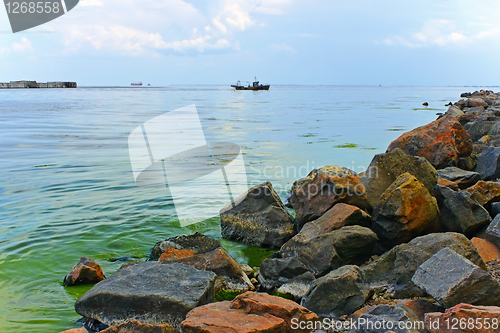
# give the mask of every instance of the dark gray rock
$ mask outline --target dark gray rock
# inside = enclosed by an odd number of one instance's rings
[[[198,232],[194,234],[190,235],[183,235],[169,238],[164,241],[156,243],[152,250],[149,260],[152,261],[158,260],[161,255],[169,248],[180,249],[188,249],[193,250],[199,253],[203,253],[211,251],[221,246],[218,240],[209,237],[204,235]]]
[[[462,234],[449,232],[431,234],[416,238],[406,244],[402,244],[395,247],[381,256],[380,258],[365,266],[361,267],[365,281],[371,288],[378,289],[385,289],[391,291],[394,298],[418,297],[425,296],[425,292],[415,285],[411,280],[415,272],[421,264],[427,260],[443,248],[448,247],[471,261],[485,270],[486,266],[479,255],[476,248],[467,237]]]
[[[154,325],[169,324],[177,324],[184,319],[187,312],[196,307],[213,302],[214,298],[214,283],[217,276],[211,272],[198,270],[189,266],[177,263],[167,264],[161,264],[154,262],[143,262],[120,269],[105,280],[98,283],[76,302],[75,307],[76,312],[85,317],[97,320],[109,326],[120,324],[131,319]]]
[[[500,301],[500,284],[487,272],[477,266],[467,259],[448,248],[444,248],[422,264],[417,270],[413,276],[412,281],[427,293],[437,300],[439,304],[446,308],[449,308],[461,303],[480,305],[498,305]]]
[[[439,218],[439,211],[436,199],[432,196],[424,185],[412,175],[408,173],[402,173],[387,189],[381,196],[377,202],[373,210],[373,221],[372,228],[384,243],[390,246],[406,242],[414,238],[440,229]]]
[[[477,156],[478,160],[477,165],[475,171],[481,175],[481,180],[495,180],[500,177],[500,148],[494,147],[485,147],[483,151]]]
[[[491,216],[492,216],[496,217],[499,213],[500,215],[500,202],[492,202],[490,208],[491,212]]]
[[[491,222],[491,218],[487,210],[471,197],[467,191],[454,191],[446,186],[437,185],[435,193],[439,205],[441,222],[448,231],[459,232],[470,236]]]
[[[461,109],[454,105],[450,105],[448,109],[445,114],[445,115],[450,116],[455,118],[459,118],[459,117],[464,115],[464,113]]]
[[[371,230],[367,228],[359,226],[345,226],[343,228],[329,232],[317,237],[310,239],[293,238],[283,245],[280,251],[283,258],[295,257],[305,265],[317,276],[321,276],[338,267],[345,264],[360,264],[365,262],[373,253],[373,249],[378,239],[375,233]]]
[[[277,288],[283,287],[282,291],[286,290],[286,293],[292,294],[296,297],[302,297],[309,289],[310,284],[315,278],[314,274],[309,271],[307,267],[296,258],[288,257],[290,258],[270,258],[263,260],[260,266],[258,279],[264,289],[271,292]]]
[[[390,152],[376,155],[372,160],[367,170],[361,178],[367,192],[368,201],[373,208],[380,197],[395,180],[402,174],[407,172],[414,176],[432,193],[438,178],[436,170],[425,158],[421,157],[409,156],[402,150],[398,148]]]
[[[500,215],[497,214],[486,230],[485,239],[500,247]]]
[[[413,311],[404,305],[390,305],[382,304],[369,309],[360,315],[358,321],[361,325],[346,332],[351,333],[387,333],[391,332],[398,333],[421,333],[425,332],[424,326],[420,327],[414,324],[419,322],[419,319]],[[404,327],[414,327],[412,328],[406,328]]]
[[[474,185],[477,181],[481,180],[481,176],[479,173],[470,171],[463,170],[456,167],[448,167],[444,169],[437,170],[437,173],[440,178],[446,179],[457,183],[460,189],[465,189],[469,187]]]
[[[369,295],[369,291],[363,287],[363,278],[358,266],[352,266],[348,265],[337,269],[318,279],[313,282],[310,289],[301,301],[301,305],[321,316],[338,318],[340,316],[350,314],[360,307],[365,302]]]
[[[337,203],[344,203],[355,206],[365,210],[370,208],[366,198],[366,192],[363,185],[355,172],[346,168],[335,166],[326,166],[321,168],[312,170],[307,177],[298,180],[293,183],[289,200],[296,214],[297,221],[300,227],[305,223],[317,219]]]
[[[228,239],[247,244],[256,246],[265,247],[278,248],[296,234],[294,219],[288,212],[273,188],[270,182],[265,182],[255,186],[220,210],[222,238]]]

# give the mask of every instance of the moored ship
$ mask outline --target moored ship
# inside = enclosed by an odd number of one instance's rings
[[[259,80],[258,82],[255,76],[255,81],[251,84],[253,85],[244,86],[240,84],[240,81],[237,82],[236,85],[230,85],[237,90],[251,90],[255,91],[260,90],[269,90],[270,86],[271,85],[265,85],[259,84]]]

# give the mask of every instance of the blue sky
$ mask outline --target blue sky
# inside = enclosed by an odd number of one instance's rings
[[[40,81],[65,80],[77,81],[81,85],[128,85],[134,80],[159,86],[177,84],[231,84],[238,80],[249,81],[256,75],[263,83],[280,84],[388,85],[456,86],[469,85],[500,85],[500,68],[498,61],[500,50],[500,2],[493,0],[394,1],[390,0],[352,0],[348,1],[324,0],[216,0],[212,1],[166,0],[80,0],[79,6],[52,22],[12,35],[5,10],[0,7],[0,80],[33,79]]]

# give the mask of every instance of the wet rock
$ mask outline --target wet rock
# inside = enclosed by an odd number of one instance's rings
[[[89,284],[96,283],[105,279],[105,277],[101,268],[94,260],[88,257],[82,257],[76,266],[74,266],[70,272],[65,277],[63,283],[66,286],[72,286],[82,284]]]
[[[116,326],[113,326],[99,332],[102,333],[178,333],[179,330],[167,324],[163,325],[155,325],[145,324],[135,320],[131,320]]]
[[[338,318],[340,316],[350,314],[363,304],[369,296],[369,290],[363,286],[363,278],[361,272],[357,266],[348,266],[341,267],[314,281],[306,295],[302,299],[301,304],[310,310],[321,316]]]
[[[220,333],[224,332],[239,333],[280,333],[284,332],[286,328],[286,324],[283,319],[273,316],[262,316],[254,314],[248,314],[240,310],[230,309],[230,301],[223,301],[202,306],[194,309],[187,314],[186,318],[181,324],[182,331],[185,333]]]
[[[500,182],[492,181],[479,181],[473,186],[465,190],[471,194],[471,198],[477,201],[480,205],[484,206],[490,203],[500,201]]]
[[[289,201],[295,210],[297,221],[300,227],[307,222],[317,219],[337,203],[344,203],[356,206],[362,209],[368,209],[369,205],[366,198],[365,189],[356,173],[346,168],[335,166],[326,166],[322,168],[312,170],[307,177],[295,181],[292,187],[292,192]]]
[[[279,297],[273,296],[263,293],[247,292],[236,297],[231,303],[230,308],[242,310],[246,313],[250,314],[265,315],[270,315],[278,317],[285,320],[288,332],[295,332],[300,330],[291,329],[294,320],[298,322],[304,322],[318,320],[318,316],[313,312],[306,308],[290,300]]]
[[[439,211],[436,200],[429,192],[422,183],[409,173],[404,173],[397,178],[394,182],[382,195],[377,202],[373,210],[373,223],[372,228],[383,241],[393,245],[402,243],[424,234],[439,230]]]
[[[185,333],[207,333],[211,332],[216,333],[222,332],[243,333],[258,332],[267,333],[286,333],[297,332],[304,333],[310,331],[302,330],[292,330],[292,321],[311,321],[318,320],[318,316],[303,307],[292,301],[262,293],[257,293],[249,292],[238,296],[231,302],[226,301],[211,304],[196,308],[188,313],[186,320],[182,322],[181,327]]]
[[[487,225],[491,222],[491,218],[487,210],[485,209],[474,200],[470,198],[470,194],[465,191],[454,191],[449,188],[438,185],[436,188],[436,197],[438,201],[440,212],[440,218],[441,222],[447,231],[459,232],[470,236],[475,232]]]
[[[284,244],[280,250],[282,257],[295,257],[305,265],[317,276],[321,276],[338,267],[344,264],[360,264],[367,260],[373,253],[373,249],[378,239],[375,233],[371,230],[367,228],[359,226],[346,226],[340,229],[332,231],[311,239],[307,238],[295,237]]]
[[[397,148],[401,148],[406,154],[413,156],[420,156],[426,158],[435,168],[439,169],[456,165],[460,157],[465,157],[470,155],[472,151],[472,141],[468,134],[460,123],[455,118],[449,117],[443,117],[427,125],[422,126],[404,134],[390,144],[387,151],[389,152]]]
[[[165,262],[171,260],[188,257],[193,255],[196,254],[196,251],[188,249],[180,249],[180,250],[172,248],[169,248],[162,254],[158,260],[159,261],[163,261]]]
[[[245,193],[221,209],[220,213],[221,221],[221,232],[223,238],[228,239],[247,244],[262,247],[271,247],[278,248],[289,239],[295,235],[295,226],[293,217],[288,213],[281,200],[273,188],[270,182],[265,182],[250,189]]]
[[[437,173],[435,169],[425,158],[412,156],[407,155],[403,150],[398,148],[386,153],[375,155],[368,168],[361,179],[366,189],[368,201],[373,208],[380,197],[395,180],[402,174],[407,172],[416,177],[421,182],[422,182],[429,192],[432,193],[438,179]]]
[[[453,182],[457,183],[460,189],[465,189],[469,187],[474,185],[478,181],[482,179],[480,173],[463,170],[456,167],[446,167],[448,168],[437,170],[439,178],[447,179]]]
[[[475,237],[471,239],[471,241],[475,246],[477,249],[479,254],[485,263],[487,263],[493,260],[500,259],[500,248],[491,242],[487,240]]]
[[[448,248],[444,248],[427,260],[418,268],[413,277],[412,281],[446,308],[451,307],[463,302],[474,304],[492,305],[500,303],[500,284],[488,273],[474,264],[470,261]]]
[[[500,177],[500,148],[492,147],[487,147],[477,156],[478,160],[477,165],[475,171],[480,174],[482,180],[495,180]]]
[[[498,247],[500,247],[500,215],[496,215],[495,217],[488,227],[486,231],[485,238],[489,241],[496,245]]]
[[[443,248],[448,247],[482,268],[486,270],[486,265],[482,260],[475,247],[463,234],[449,232],[431,234],[416,238],[406,244],[402,244],[395,247],[381,256],[376,260],[365,266],[361,267],[365,281],[370,288],[382,290],[389,290],[393,298],[422,297],[426,295],[424,291],[414,284],[411,280],[415,272],[419,266]]]
[[[173,258],[168,258],[163,262],[170,263],[174,262],[178,263],[188,265],[197,269],[201,270],[214,272],[217,276],[222,278],[217,280],[215,287],[216,291],[223,289],[228,290],[246,291],[255,289],[247,275],[243,271],[240,266],[221,246],[211,251],[192,255],[175,259]]]
[[[98,283],[76,302],[75,307],[76,312],[85,317],[95,319],[109,326],[118,325],[131,319],[154,325],[174,324],[183,320],[187,312],[196,307],[214,301],[214,285],[216,276],[213,272],[202,271],[186,265],[176,263],[164,264],[153,262],[143,262],[119,270],[105,280]]]
[[[434,312],[425,314],[425,327],[429,333],[492,333],[498,330],[490,325],[493,322],[500,322],[500,307],[494,306],[475,306],[467,304],[459,304],[446,310],[445,313],[438,313]],[[468,323],[470,322],[474,323],[471,328],[467,325],[460,325],[460,323]],[[456,325],[452,325],[455,323],[459,323]],[[486,328],[488,323],[489,328]]]
[[[283,290],[288,290],[290,294],[296,297],[302,297],[309,289],[310,284],[315,278],[314,274],[310,272],[306,265],[299,261],[298,258],[290,257],[288,258],[269,258],[262,261],[260,267],[258,279],[262,286],[265,290],[272,291],[277,288],[284,286]]]
[[[488,103],[486,102],[481,98],[468,98],[466,101],[466,105],[469,107],[476,107],[481,106],[485,108],[488,107]]]
[[[391,305],[383,304],[368,309],[360,315],[359,320],[362,323],[357,327],[348,331],[350,333],[387,333],[391,332],[402,333],[421,333],[425,332],[424,327],[415,327],[414,323],[418,322],[418,318],[411,309],[401,305]],[[403,327],[414,327],[409,329]]]
[[[210,251],[220,246],[219,241],[210,237],[204,235],[198,232],[194,234],[190,235],[183,235],[169,238],[162,242],[157,243],[152,250],[149,260],[154,261],[158,260],[161,255],[167,250],[171,248],[174,249],[187,249],[196,251],[198,253],[202,253]]]

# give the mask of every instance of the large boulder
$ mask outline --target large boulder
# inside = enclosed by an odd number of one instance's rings
[[[372,255],[374,247],[378,239],[375,233],[371,230],[367,228],[359,226],[345,226],[345,227],[326,233],[314,238],[310,238],[294,237],[282,246],[280,250],[282,257],[295,257],[305,265],[317,276],[321,276],[338,267],[345,264],[359,264],[363,263]]]
[[[348,265],[339,268],[314,281],[306,295],[302,299],[301,304],[307,308],[321,316],[328,317],[333,317],[337,318],[343,315],[347,315],[352,313],[366,301],[369,295],[369,290],[363,286],[363,278],[361,272],[357,266],[352,266]]]
[[[145,262],[136,264],[120,269],[105,280],[98,283],[76,302],[75,307],[76,312],[85,317],[97,320],[109,326],[118,325],[131,319],[154,325],[173,324],[179,323],[191,309],[214,301],[214,286],[216,275],[211,272],[198,270],[192,267],[178,263],[164,264],[153,262]]]
[[[443,117],[427,125],[422,126],[415,129],[402,135],[390,144],[387,151],[389,152],[397,148],[401,148],[408,155],[424,157],[437,169],[456,165],[460,157],[465,157],[470,155],[472,151],[472,141],[468,134],[460,123],[454,117]]]
[[[475,171],[480,174],[482,180],[495,180],[500,177],[500,148],[494,147],[486,147],[478,156],[477,165]]]
[[[436,233],[418,237],[406,244],[402,244],[395,247],[381,256],[381,257],[367,265],[361,267],[365,281],[371,288],[389,291],[395,298],[417,297],[426,296],[424,292],[410,280],[419,266],[443,248],[448,247],[468,259],[475,264],[486,270],[486,265],[482,260],[476,249],[469,239],[462,234],[449,232],[447,233]]]
[[[494,181],[478,181],[475,185],[470,187],[465,190],[470,193],[472,199],[476,200],[479,204],[484,206],[490,203],[500,201],[500,182]]]
[[[264,289],[271,292],[277,288],[281,288],[281,292],[291,294],[296,297],[302,297],[309,289],[310,284],[315,278],[314,274],[310,272],[307,266],[294,257],[290,257],[286,258],[268,258],[262,261],[259,270],[258,280]]]
[[[451,181],[457,183],[460,189],[465,189],[477,183],[481,178],[480,174],[476,172],[468,171],[460,169],[456,167],[449,167],[442,169],[436,171],[440,179],[441,178],[446,179]]]
[[[419,320],[415,313],[407,307],[403,305],[396,305],[382,304],[368,309],[360,315],[356,325],[351,329],[347,331],[350,333],[388,333],[392,332],[399,333],[425,333],[424,325],[419,325]]]
[[[439,230],[439,210],[436,200],[429,192],[425,186],[412,175],[408,173],[402,173],[394,182],[382,195],[377,202],[373,210],[373,223],[372,228],[382,240],[392,245],[398,244],[409,241],[414,238],[431,232]]]
[[[220,212],[222,237],[228,239],[247,244],[262,247],[278,248],[288,240],[295,235],[295,226],[294,219],[288,212],[269,181],[261,184],[253,187],[229,204],[222,208]]]
[[[433,312],[425,314],[425,327],[429,333],[492,333],[497,332],[500,327],[500,307],[496,306],[476,306],[462,303],[446,310],[445,313],[437,312]],[[466,325],[469,323],[474,323],[470,326]],[[493,322],[497,323],[493,326],[492,326]],[[460,323],[466,323],[464,324],[460,325]]]
[[[310,332],[310,330],[293,329],[294,323],[318,321],[317,315],[305,308],[292,301],[262,293],[248,292],[238,296],[231,302],[227,301],[215,303],[199,307],[189,312],[186,318],[181,325],[183,332],[188,333],[219,333],[223,332],[232,333],[290,333],[294,332],[303,333]]]
[[[497,246],[500,247],[500,215],[496,215],[492,222],[489,225],[486,231],[485,238]]]
[[[81,257],[77,265],[73,267],[71,271],[65,277],[63,283],[66,286],[70,286],[82,284],[90,284],[99,282],[105,279],[105,277],[101,268],[94,260],[88,257]]]
[[[437,182],[438,178],[435,168],[424,158],[407,155],[403,150],[398,148],[386,153],[375,155],[366,171],[361,178],[366,190],[368,201],[373,208],[380,197],[395,180],[402,174],[407,172],[414,176],[432,193]]]
[[[319,169],[315,169],[310,172],[307,177],[295,181],[292,187],[291,194],[289,201],[296,213],[297,221],[301,227],[304,223],[317,219],[337,203],[346,203],[366,210],[370,207],[366,198],[365,189],[356,173],[346,168],[335,166],[326,166]]]
[[[253,285],[246,274],[243,271],[240,266],[221,246],[209,252],[195,254],[190,256],[178,258],[165,258],[160,262],[165,263],[170,263],[175,262],[191,266],[197,269],[214,272],[221,279],[217,279],[215,290],[218,291],[222,289],[229,290],[246,291],[255,289]]]
[[[443,248],[420,266],[411,280],[427,293],[437,300],[439,304],[446,308],[454,306],[460,303],[467,303],[479,305],[495,305],[500,304],[500,284],[487,272],[477,266],[467,259],[448,248]]]
[[[194,234],[190,235],[182,235],[174,237],[169,238],[164,241],[156,243],[151,252],[149,260],[152,261],[158,260],[163,253],[169,249],[184,250],[192,250],[198,253],[208,252],[220,246],[219,241],[198,232]]]
[[[446,229],[448,231],[459,232],[470,236],[475,232],[479,230],[491,222],[491,218],[487,210],[475,200],[471,198],[469,193],[466,191],[454,191],[447,187],[438,185],[436,188],[436,198],[437,198],[440,211],[440,219],[442,224]]]

